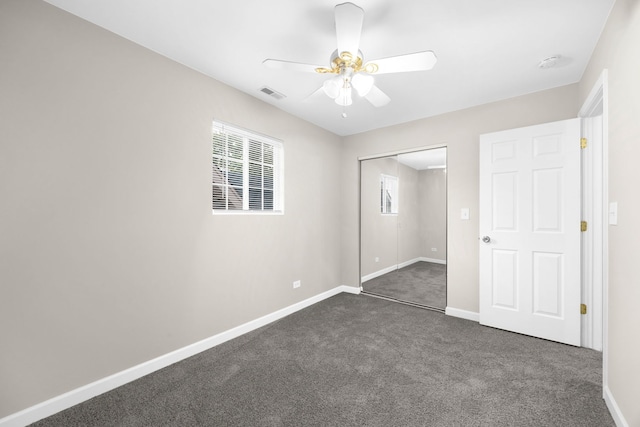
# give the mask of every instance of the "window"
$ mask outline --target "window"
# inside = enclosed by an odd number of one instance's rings
[[[225,124],[218,122],[213,122],[212,155],[213,170],[212,179],[212,207],[214,213],[234,212],[283,213],[283,150],[281,142],[276,140]]]
[[[381,174],[380,178],[381,186],[381,214],[398,214],[398,178],[393,176]]]

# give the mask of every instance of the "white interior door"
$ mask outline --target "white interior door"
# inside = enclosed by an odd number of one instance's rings
[[[480,324],[578,346],[580,339],[580,118],[488,134],[480,135],[480,290]]]

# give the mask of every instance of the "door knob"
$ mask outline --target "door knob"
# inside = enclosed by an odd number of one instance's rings
[[[489,243],[491,240],[492,239],[488,236],[484,236],[483,235],[482,240],[485,243]]]

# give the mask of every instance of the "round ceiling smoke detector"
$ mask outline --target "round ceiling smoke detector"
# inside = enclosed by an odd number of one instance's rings
[[[554,67],[558,62],[560,57],[559,55],[555,55],[557,56],[552,56],[544,59],[539,62],[538,64],[538,68],[542,69],[546,69]]]

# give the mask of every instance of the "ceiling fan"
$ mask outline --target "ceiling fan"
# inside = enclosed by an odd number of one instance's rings
[[[390,98],[374,84],[374,75],[380,74],[430,70],[438,60],[432,50],[396,56],[365,62],[363,54],[359,49],[360,39],[364,15],[364,10],[353,3],[347,2],[335,6],[335,22],[338,48],[331,54],[329,67],[271,59],[263,60],[264,65],[273,69],[283,69],[324,74],[335,74],[325,82],[320,90],[334,100],[337,104],[345,107],[353,103],[352,93],[354,88],[359,96],[363,97],[376,107],[384,106],[390,102]]]

